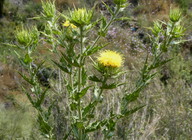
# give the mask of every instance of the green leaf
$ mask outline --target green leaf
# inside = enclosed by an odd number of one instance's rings
[[[112,89],[117,87],[117,84],[115,83],[111,83],[113,84],[105,84],[100,88],[105,89]]]
[[[179,45],[179,44],[187,42],[189,40],[179,40],[175,41],[171,41],[170,44],[173,45]]]
[[[82,84],[84,87],[87,81],[87,73],[84,67],[82,69],[82,75],[81,73],[82,77],[81,75],[82,81],[81,79],[82,83]]]
[[[120,17],[122,18],[117,18],[114,20],[118,21],[127,20],[131,20],[131,18],[125,17]]]
[[[127,110],[127,111],[123,113],[124,117],[128,116],[134,113],[145,106],[146,105],[141,105],[143,106],[140,106],[130,110]]]
[[[108,123],[108,120],[106,119],[102,120],[97,121],[99,120],[97,120],[90,125],[85,129],[85,132],[89,132],[88,133],[99,129]]]
[[[128,94],[125,95],[122,100],[121,105],[121,113],[124,114],[127,110],[127,105],[132,102],[136,100],[137,100],[138,96],[139,98],[140,91],[147,85],[143,84],[141,85],[135,89],[132,93]]]
[[[82,114],[84,117],[95,107],[96,101],[90,103],[84,108],[83,109],[83,113]]]
[[[2,45],[6,45],[7,46],[17,48],[15,47],[21,48],[19,46],[12,44],[6,43],[2,43]]]
[[[76,124],[77,128],[82,129],[84,128],[84,126],[83,122],[76,122]]]
[[[96,76],[94,74],[93,76],[89,76],[89,80],[96,82],[101,82],[103,81]]]
[[[31,97],[31,96],[22,85],[22,89],[27,96],[27,97],[32,105],[34,106],[34,102],[32,98]]]
[[[40,131],[45,135],[49,135],[52,130],[52,128],[47,121],[45,121],[43,117],[39,112],[38,119],[39,120],[37,120],[39,124],[40,128]]]
[[[144,80],[145,84],[144,82],[145,85],[149,84],[150,81],[154,78],[157,73],[156,71],[155,73],[153,73],[147,76]]]
[[[106,27],[107,23],[107,19],[103,16],[101,22],[101,29],[104,29]]]
[[[35,105],[36,105],[36,107],[42,106],[41,105],[45,98],[45,95],[49,88],[46,88],[42,94],[41,94],[39,99],[38,100]]]
[[[30,84],[34,86],[35,84],[35,82],[31,79],[30,79],[24,75],[19,72],[18,72],[23,79]]]
[[[102,0],[102,2],[113,17],[114,13],[115,14],[111,8],[104,2]]]
[[[106,34],[106,30],[105,32],[102,28],[100,31],[99,29],[98,35],[104,37],[105,37],[107,33]]]
[[[105,89],[112,89],[117,88],[117,87],[125,84],[126,83],[122,83],[116,84],[118,83],[114,83],[110,84],[105,84],[100,88]]]
[[[109,44],[107,44],[100,46],[96,46],[92,48],[91,49],[91,50],[87,52],[87,55],[91,55],[97,52],[107,46]]]
[[[74,102],[70,104],[71,111],[72,109],[73,111],[77,109],[77,103],[74,103]]]
[[[93,86],[89,86],[81,90],[81,92],[76,93],[75,98],[75,100],[78,100],[84,96],[87,92],[90,87],[91,87]]]
[[[134,93],[128,94],[126,96],[125,95],[123,99],[127,100],[125,101],[129,103],[135,101],[139,96],[140,90],[135,90],[137,91],[132,92]]]
[[[42,68],[44,63],[46,62],[44,61],[40,63],[40,65],[39,63],[37,67],[34,67],[34,72],[31,74],[34,76],[36,76],[41,68]]]
[[[105,44],[100,46],[92,46],[94,47],[88,46],[83,54],[84,56],[88,56],[93,54],[105,47],[110,43]]]
[[[63,53],[61,53],[64,59],[70,64],[76,67],[80,67],[80,64],[76,61],[78,60],[71,59],[71,56],[70,58],[66,55]]]
[[[32,58],[28,55],[30,54],[26,54],[24,60],[22,61],[26,64],[28,64],[32,62]]]
[[[150,70],[151,70],[161,66],[167,63],[172,60],[174,59],[172,58],[170,59],[158,62],[156,64],[152,65],[147,69]]]
[[[101,128],[101,122],[97,121],[93,122],[90,126],[86,128],[85,132],[87,133],[92,132]]]
[[[65,66],[61,65],[58,63],[54,61],[53,62],[54,64],[58,66],[61,70],[69,74],[71,74],[71,72],[69,68]]]

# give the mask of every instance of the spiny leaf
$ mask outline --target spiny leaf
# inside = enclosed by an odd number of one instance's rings
[[[48,122],[44,120],[44,119],[40,113],[38,116],[38,122],[40,127],[40,131],[45,135],[49,135],[51,130],[52,130],[52,129]]]
[[[105,89],[110,89],[117,88],[117,87],[125,84],[126,83],[122,83],[116,84],[118,83],[114,83],[110,84],[105,84],[100,88]]]
[[[54,61],[53,62],[54,64],[58,66],[61,70],[69,74],[71,74],[71,72],[69,68],[65,66],[61,65],[58,63]]]
[[[30,79],[24,75],[19,72],[18,72],[24,80],[28,82],[30,84],[34,86],[35,84],[33,80],[31,79]]]
[[[70,64],[76,67],[80,67],[80,65],[77,61],[77,60],[72,59],[68,57],[68,56],[61,52],[62,55],[65,60]]]
[[[102,2],[113,17],[114,13],[115,14],[111,8],[104,2],[102,0]]]
[[[127,110],[127,111],[123,113],[124,117],[128,116],[134,113],[145,106],[146,105],[141,105],[143,106],[140,106],[130,110]]]
[[[75,98],[75,100],[78,100],[84,96],[87,92],[90,87],[91,87],[93,86],[89,86],[81,90],[81,92],[76,93]]]
[[[84,116],[88,115],[86,114],[89,113],[94,107],[96,103],[96,101],[89,103],[83,110],[83,111],[82,115]]]
[[[24,59],[23,60],[24,63],[27,64],[31,63],[32,62],[32,58],[28,55],[30,54],[26,54]]]
[[[86,56],[92,55],[93,54],[100,50],[108,45],[108,43],[100,46],[93,46],[95,47],[88,46],[86,50],[83,55]]]
[[[82,81],[81,79],[82,83],[82,84],[84,87],[87,81],[87,73],[85,69],[86,68],[82,68],[82,75],[81,73],[82,77],[81,75]]]
[[[24,91],[28,98],[31,104],[34,106],[34,102],[32,98],[31,97],[31,96],[22,85],[22,90]]]
[[[36,106],[39,107],[42,103],[44,101],[45,95],[49,88],[46,88],[42,94],[41,93],[40,99],[38,99],[37,103],[36,101]]]
[[[91,76],[89,76],[89,80],[96,82],[101,82],[103,81],[96,76],[94,75]]]

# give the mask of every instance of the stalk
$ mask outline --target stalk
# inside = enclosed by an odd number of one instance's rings
[[[102,88],[107,81],[108,78],[105,76],[102,84],[100,90],[98,98],[100,99],[101,96],[104,90],[103,88]],[[95,111],[96,107],[99,102],[100,101],[96,100],[92,102],[94,103],[92,104],[95,104],[94,108],[91,110],[91,114]],[[91,120],[91,119],[90,117],[87,123],[88,126],[89,124]]]
[[[70,76],[69,76],[71,88],[73,89],[73,75],[71,73]],[[71,67],[71,72],[73,70]]]
[[[83,27],[80,27],[80,64],[82,60],[83,46]],[[81,76],[82,68],[80,65],[78,72],[78,92],[80,92],[81,88]],[[82,118],[81,103],[81,99],[79,99],[78,102],[78,111],[79,119],[81,122]],[[81,130],[80,128],[79,136],[79,140],[83,140],[82,136],[83,136],[82,128]]]
[[[107,25],[105,27],[103,31],[105,32],[112,23],[117,15],[118,15],[120,8],[119,6],[118,6],[115,12],[114,13],[114,14],[111,18]],[[93,44],[91,48],[95,46],[98,41],[101,37],[101,35],[97,36],[97,37]]]

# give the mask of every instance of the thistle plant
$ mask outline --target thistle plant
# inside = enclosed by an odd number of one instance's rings
[[[50,139],[70,139],[85,140],[92,139],[91,134],[102,131],[103,139],[110,139],[115,135],[116,129],[116,125],[119,120],[132,114],[142,108],[144,105],[129,109],[128,106],[131,102],[136,101],[140,93],[156,74],[155,69],[159,68],[170,60],[163,57],[173,44],[180,43],[184,30],[180,22],[181,17],[180,14],[171,14],[169,24],[161,21],[155,23],[153,28],[151,28],[152,32],[151,39],[151,45],[152,55],[150,56],[148,51],[143,68],[141,69],[140,76],[136,82],[134,90],[127,89],[127,83],[122,83],[117,80],[120,77],[125,73],[123,67],[124,58],[122,53],[110,50],[102,50],[106,45],[99,44],[99,39],[106,36],[109,27],[115,20],[119,19],[118,15],[128,4],[126,0],[114,0],[115,6],[114,10],[107,5],[106,6],[111,15],[109,22],[105,16],[93,21],[94,9],[90,10],[85,8],[75,9],[67,16],[56,11],[54,4],[50,2],[42,3],[43,7],[43,12],[37,19],[44,21],[45,31],[39,31],[34,27],[32,31],[24,29],[17,32],[16,37],[18,41],[17,46],[24,50],[25,55],[24,57],[16,52],[17,56],[28,72],[28,74],[24,74],[20,73],[23,78],[28,83],[27,87],[22,87],[32,105],[37,111],[37,120],[41,134]],[[66,77],[62,80],[64,84],[60,94],[65,96],[57,96],[52,99],[46,96],[48,92],[52,92],[49,88],[43,87],[38,80],[38,71],[43,66],[44,62],[37,65],[34,56],[37,47],[43,40],[48,43],[53,47],[49,50],[54,54],[56,59],[53,59],[50,63],[58,67],[60,72]],[[95,110],[102,104],[105,97],[105,93],[109,90],[115,89],[120,86],[125,88],[126,92],[122,93],[121,111],[119,113],[112,110],[108,114],[106,118],[97,117]],[[67,120],[66,126],[61,127],[68,127],[62,132],[57,132],[55,118],[55,107],[60,110],[64,107],[57,105],[63,102],[63,98],[67,98],[68,103],[65,104],[65,120]],[[88,40],[90,31],[95,30],[97,24],[100,26],[94,41]],[[92,66],[95,72],[88,72],[88,68],[90,69]],[[64,20],[64,23],[59,23],[60,19]],[[163,41],[160,40],[162,35],[164,37]],[[44,103],[46,98],[46,100],[49,104]],[[90,64],[89,68],[86,64]],[[40,32],[42,40],[40,39]],[[57,125],[64,125],[61,123]]]

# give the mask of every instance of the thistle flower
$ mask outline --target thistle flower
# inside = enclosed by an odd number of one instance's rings
[[[89,25],[91,21],[93,14],[92,10],[88,10],[84,8],[80,9],[76,9],[72,12],[71,13],[71,18],[70,22],[77,26],[80,26]]]
[[[25,29],[23,27],[21,30],[17,30],[16,35],[17,41],[22,45],[27,46],[33,43],[34,44],[36,44],[38,42],[39,34],[38,29],[37,31],[36,27],[33,27],[29,32],[29,29]]]
[[[56,13],[56,9],[54,1],[53,3],[49,1],[45,2],[42,1],[42,5],[43,11],[42,13],[43,17],[48,18],[53,18],[54,17]]]
[[[63,23],[63,26],[66,27],[70,27],[74,29],[78,27],[68,21],[67,21]]]
[[[163,29],[162,28],[162,23],[159,22],[159,21],[155,21],[157,22],[154,22],[153,28],[150,29],[152,29],[152,33],[156,36],[160,35],[158,34],[161,33]]]
[[[100,64],[106,67],[118,68],[122,66],[123,62],[123,60],[122,55],[114,51],[108,50],[104,50],[106,51],[101,52],[98,58],[97,59],[99,64]]]
[[[173,9],[172,11],[171,9],[169,16],[171,21],[174,22],[178,22],[180,19],[182,15],[181,11],[178,9]]]

